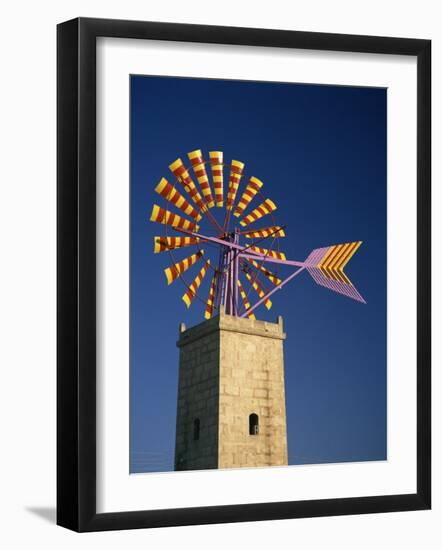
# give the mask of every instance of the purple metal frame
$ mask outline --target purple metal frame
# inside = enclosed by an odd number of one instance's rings
[[[181,229],[179,231],[198,238],[203,242],[209,242],[223,246],[220,256],[219,267],[217,271],[217,290],[215,294],[215,307],[224,307],[225,312],[230,315],[244,317],[251,313],[271,296],[303,271],[307,270],[317,284],[365,304],[366,302],[353,285],[345,284],[326,275],[317,265],[327,251],[328,247],[313,250],[305,261],[289,260],[283,260],[267,254],[262,254],[250,249],[253,244],[244,247],[239,244],[240,231],[236,229],[231,233],[225,234],[225,238],[211,237],[195,232]],[[238,298],[238,286],[240,263],[240,259],[256,260],[263,263],[268,262],[284,266],[299,268],[267,292],[245,312],[240,313]]]
[[[270,296],[303,271],[308,265],[304,262],[289,260],[283,260],[259,253],[249,250],[249,246],[245,247],[239,245],[239,230],[229,234],[223,239],[215,237],[209,237],[199,233],[180,229],[180,231],[191,236],[197,237],[202,241],[211,242],[215,244],[221,245],[223,249],[220,255],[220,259],[219,268],[217,274],[217,291],[215,295],[215,305],[218,307],[223,306],[226,314],[244,317],[253,311],[258,307]],[[298,268],[295,272],[286,277],[281,283],[269,291],[261,298],[248,310],[239,314],[238,293],[239,263],[240,258],[251,259],[256,261],[269,262]]]

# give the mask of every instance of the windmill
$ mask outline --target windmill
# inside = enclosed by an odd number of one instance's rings
[[[170,164],[171,177],[161,179],[155,190],[162,199],[163,205],[154,204],[150,220],[163,225],[164,235],[154,237],[154,252],[169,254],[170,262],[165,271],[167,283],[176,285],[179,279],[184,285],[183,301],[187,307],[198,301],[203,304],[206,321],[188,329],[181,323],[178,343],[179,363],[175,459],[175,470],[275,466],[288,465],[283,344],[286,337],[281,316],[275,324],[255,319],[255,310],[262,305],[268,309],[272,307],[271,296],[304,271],[308,272],[315,283],[359,302],[366,303],[343,270],[361,245],[360,240],[315,249],[302,261],[287,258],[279,246],[285,237],[286,226],[278,224],[275,215],[276,203],[264,193],[264,183],[255,176],[246,174],[244,163],[238,160],[224,161],[222,151],[211,151],[206,159],[200,149],[188,153],[185,163],[180,157]]]
[[[356,241],[313,249],[304,261],[288,259],[280,247],[280,242],[285,236],[286,227],[277,223],[275,216],[276,204],[263,193],[264,183],[255,176],[246,174],[244,163],[235,159],[225,163],[222,151],[211,151],[206,159],[200,149],[188,153],[186,162],[179,158],[169,165],[171,177],[161,179],[155,190],[162,199],[163,206],[154,203],[150,220],[164,226],[164,235],[154,237],[154,253],[168,252],[171,264],[164,270],[169,285],[180,279],[185,288],[182,299],[188,308],[196,301],[203,302],[205,319],[209,319],[222,309],[228,315],[255,319],[255,310],[263,304],[268,310],[272,307],[271,296],[304,271],[308,272],[316,284],[362,303],[366,302],[343,270],[363,242]],[[210,286],[202,296],[201,283],[210,275]],[[187,276],[193,265],[200,269],[192,279]],[[284,275],[279,274],[284,268],[291,270]]]

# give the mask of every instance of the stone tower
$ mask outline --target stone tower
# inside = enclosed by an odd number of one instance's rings
[[[287,444],[283,352],[283,342],[285,338],[281,316],[276,324],[222,314],[187,330],[182,324],[177,345],[180,349],[175,461],[175,470],[186,470],[287,465]]]

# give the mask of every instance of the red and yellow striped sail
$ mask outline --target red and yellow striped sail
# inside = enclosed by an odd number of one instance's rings
[[[254,277],[247,272],[246,271],[246,276],[249,281],[256,292],[261,299],[265,296],[266,292],[259,281]],[[264,302],[265,306],[269,311],[272,306],[272,302],[268,297]]]
[[[193,265],[203,256],[204,252],[203,250],[200,251],[170,266],[164,270],[167,280],[169,285],[179,277],[179,275],[183,273]]]
[[[181,248],[197,244],[201,240],[196,237],[172,237],[154,236],[154,253],[159,253],[165,251]]]
[[[255,221],[276,210],[277,208],[274,202],[269,199],[267,199],[262,203],[254,210],[247,216],[240,221],[241,226],[246,226]]]
[[[197,232],[199,228],[199,225],[189,221],[182,217],[158,206],[154,203],[151,215],[150,220],[151,221],[171,226],[175,228],[191,231]]]
[[[179,191],[175,188],[163,177],[155,189],[156,192],[167,200],[179,209],[185,214],[190,216],[196,220],[196,221],[200,221],[202,216],[193,208]]]
[[[215,204],[212,193],[207,172],[206,170],[205,163],[201,150],[196,150],[188,153],[188,157],[190,161],[205,199],[209,208],[212,208]]]
[[[233,208],[237,192],[242,175],[244,167],[244,163],[236,160],[232,160],[231,164],[230,175],[229,179],[228,192],[226,204],[226,208],[229,212]]]
[[[243,233],[244,236],[249,239],[256,238],[265,238],[271,236],[278,237],[285,237],[285,233],[283,229],[279,226],[269,226],[271,227],[263,228],[258,230],[254,230],[248,231]]]
[[[202,281],[203,280],[210,265],[210,260],[207,260],[203,266],[200,271],[196,276],[194,280],[189,287],[186,292],[182,297],[183,300],[188,308],[189,308],[193,300]]]
[[[222,207],[224,203],[223,178],[223,152],[219,151],[210,151],[209,155],[211,167],[212,177],[214,188],[215,202],[217,207]]]
[[[251,319],[256,319],[256,318],[253,312],[249,312],[251,306],[240,280],[238,278],[237,282],[242,300],[243,300],[244,306],[247,313],[247,316]]]
[[[264,274],[270,282],[276,286],[282,283],[282,280],[275,275],[275,274],[268,270],[263,266],[256,261],[255,260],[247,259],[247,261],[253,265],[253,266]]]
[[[240,217],[251,201],[257,193],[263,186],[263,182],[256,177],[252,176],[249,181],[235,209],[234,214],[236,217]]]
[[[205,310],[205,318],[208,319],[212,318],[214,309],[214,299],[217,276],[216,270],[213,276],[211,284]]]
[[[188,171],[179,157],[169,167],[171,171],[182,185],[191,198],[193,202],[197,205],[201,212],[207,211],[207,206],[204,202],[197,188]]]
[[[362,241],[353,242],[331,246],[324,258],[319,262],[318,267],[327,278],[342,282],[348,285],[352,285],[351,281],[348,278],[343,271],[348,262],[358,249],[362,243]]]
[[[251,246],[247,249],[249,250],[265,256],[268,256],[273,258],[282,260],[286,260],[286,256],[283,252],[262,248],[255,246]]]

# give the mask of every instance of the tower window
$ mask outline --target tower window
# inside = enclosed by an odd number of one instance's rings
[[[199,440],[200,436],[200,420],[201,419],[197,418],[194,420],[193,427],[193,439],[196,440],[194,441]]]
[[[249,415],[249,435],[258,435],[259,433],[259,419],[257,414],[253,413]]]

